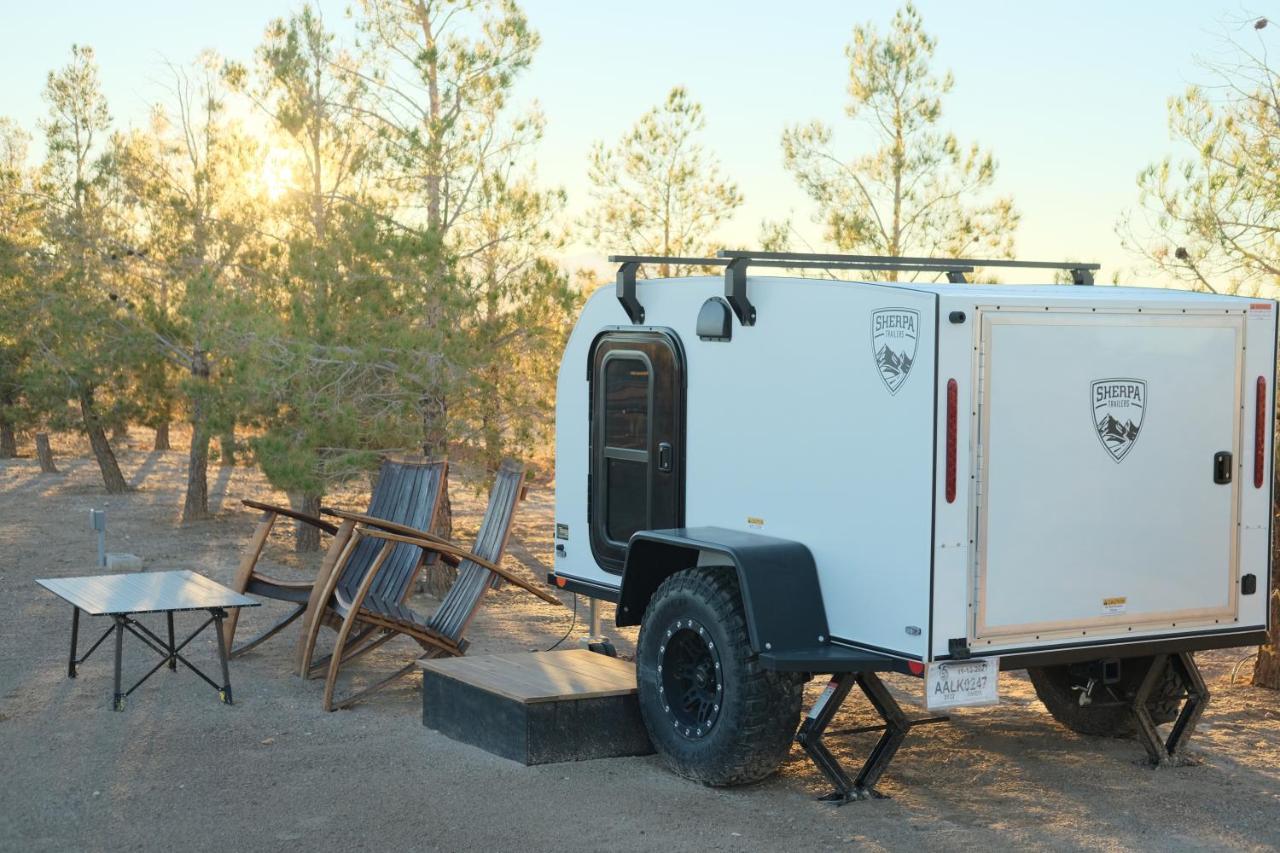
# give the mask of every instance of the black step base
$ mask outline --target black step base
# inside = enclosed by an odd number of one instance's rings
[[[474,682],[464,674],[447,673],[428,665],[423,668],[423,725],[451,738],[480,748],[498,756],[529,765],[651,754],[653,750],[643,723],[635,690],[619,695],[574,696],[571,692],[548,698],[516,699]],[[585,651],[564,654],[592,654]],[[495,660],[515,656],[495,656]]]

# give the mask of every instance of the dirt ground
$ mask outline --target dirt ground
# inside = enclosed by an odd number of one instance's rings
[[[120,461],[135,490],[124,496],[105,496],[95,464],[69,439],[56,447],[62,474],[41,475],[33,458],[0,463],[0,850],[285,850],[324,849],[559,850],[826,849],[854,844],[871,848],[1199,849],[1280,847],[1280,695],[1246,686],[1249,663],[1231,678],[1246,649],[1199,655],[1214,698],[1191,745],[1199,766],[1150,770],[1137,743],[1079,737],[1060,729],[1042,708],[1021,673],[1003,676],[1001,706],[956,712],[950,724],[920,728],[910,737],[881,784],[890,799],[835,807],[814,801],[825,784],[797,748],[777,776],[747,789],[711,790],[674,777],[655,756],[524,768],[423,728],[416,678],[348,711],[326,714],[320,707],[322,684],[290,675],[296,628],[231,664],[235,707],[219,705],[212,690],[189,672],[159,673],[130,697],[124,714],[110,711],[111,653],[104,645],[73,681],[65,676],[70,608],[34,583],[33,578],[94,573],[95,544],[86,509],[107,509],[110,549],[141,555],[147,569],[188,568],[228,582],[256,519],[238,506],[241,496],[280,501],[253,468],[212,467],[214,521],[178,527],[185,467],[183,451],[148,452],[150,434],[139,429]],[[566,632],[571,614],[510,588],[495,593],[471,630],[472,654],[547,648]],[[516,523],[525,558],[507,563],[538,576],[527,555],[549,560],[553,499],[549,488],[535,486]],[[289,553],[286,524],[264,558],[274,572],[304,574],[315,562]],[[453,490],[462,538],[477,526],[484,496],[457,482]],[[370,657],[360,671],[387,671],[417,648],[392,643]],[[152,652],[126,640],[126,684],[150,668]],[[894,677],[891,688],[918,715],[919,681]],[[241,630],[252,631],[280,612],[269,605],[245,613]],[[216,667],[211,634],[194,642],[191,659]],[[870,735],[837,742],[840,756],[855,764]],[[870,723],[870,711],[848,707],[833,729]],[[354,489],[329,503],[362,508],[366,497]],[[82,644],[105,628],[105,620],[82,624]],[[634,634],[622,631],[621,648],[629,653]],[[432,603],[421,593],[412,604],[426,611]],[[581,618],[567,645],[585,632]]]

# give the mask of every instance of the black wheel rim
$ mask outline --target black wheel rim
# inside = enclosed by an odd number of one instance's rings
[[[683,736],[695,740],[706,736],[714,727],[719,715],[723,696],[723,676],[718,649],[706,628],[693,619],[678,619],[666,628],[660,645],[658,673],[659,694],[664,710],[676,731]]]

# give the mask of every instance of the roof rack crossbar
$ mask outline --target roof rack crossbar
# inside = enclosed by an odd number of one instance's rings
[[[1029,261],[1002,259],[938,258],[902,256],[898,257],[869,255],[722,250],[717,253],[718,258],[741,258],[756,261],[772,260],[781,261],[787,260],[821,262],[849,262],[882,265],[886,269],[894,268],[902,264],[934,264],[946,267],[956,264],[974,267],[1032,268],[1097,271],[1101,264],[1069,261]]]
[[[607,260],[611,263],[660,264],[704,266],[726,266],[731,259],[724,257],[713,257],[709,258],[651,255],[610,255]]]
[[[616,276],[616,295],[632,324],[642,324],[646,315],[636,293],[636,273],[640,265],[661,264],[688,266],[724,266],[724,297],[744,327],[754,325],[757,313],[746,293],[746,271],[749,266],[820,269],[943,273],[951,283],[966,283],[966,274],[983,267],[1062,270],[1070,272],[1074,285],[1092,285],[1100,264],[1065,261],[1051,262],[987,259],[875,256],[871,255],[720,250],[714,258],[649,255],[609,255],[608,261],[619,264]]]
[[[883,263],[847,262],[843,263],[815,261],[773,260],[750,259],[750,266],[781,268],[806,269],[806,268],[836,270],[861,270],[874,271],[890,269],[898,271],[921,272],[971,272],[976,268],[968,264],[946,263],[905,263],[887,267]]]

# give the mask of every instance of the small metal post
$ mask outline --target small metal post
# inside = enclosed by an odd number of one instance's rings
[[[117,615],[115,618],[114,690],[113,703],[113,711],[124,711],[125,695],[122,691],[121,677],[123,636],[125,627],[125,617]]]
[[[219,608],[214,608],[209,611],[213,617],[222,676],[222,686],[219,691],[219,697],[222,702],[232,706],[233,702],[231,687],[229,679],[229,672],[226,643],[224,637],[223,620],[227,615],[225,611]]]
[[[174,618],[173,611],[167,611],[168,645],[169,657],[168,666],[171,671],[176,671],[176,665],[177,663],[175,645]]]
[[[98,558],[98,567],[104,567],[107,565],[106,556],[106,515],[104,510],[91,509],[90,512],[92,529],[97,532]]]
[[[579,647],[611,657],[617,657],[617,649],[609,638],[602,634],[600,608],[597,599],[589,598],[589,630],[587,636],[579,638]]]
[[[80,611],[78,607],[73,605],[73,620],[72,625],[70,654],[68,668],[68,678],[76,678],[77,651],[78,647],[78,632]]]

